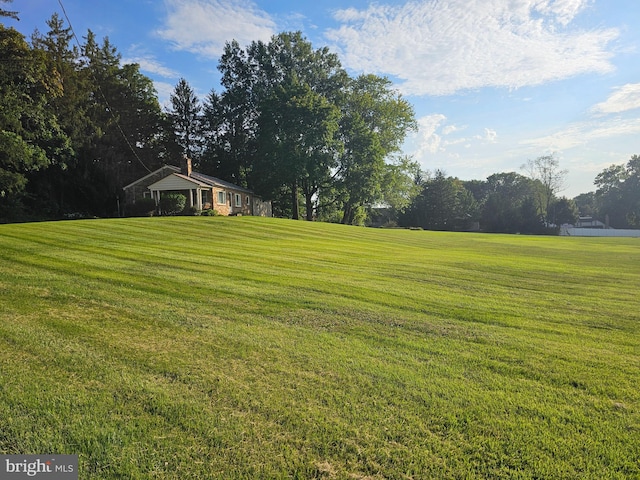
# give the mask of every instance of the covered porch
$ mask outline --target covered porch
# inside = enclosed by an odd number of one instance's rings
[[[173,174],[149,186],[150,193],[156,204],[159,205],[162,195],[171,192],[176,192],[184,194],[187,200],[187,206],[199,210],[208,209],[213,207],[213,187],[197,180],[193,178],[178,174]]]

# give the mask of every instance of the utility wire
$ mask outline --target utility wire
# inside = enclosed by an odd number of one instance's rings
[[[152,172],[138,155],[126,136],[103,91],[97,79],[94,77],[95,82],[98,90],[107,107],[107,109],[111,116],[118,130],[136,159],[150,174]],[[82,51],[82,47],[63,4],[61,0],[57,0],[60,6],[71,31],[73,37],[80,51]]]

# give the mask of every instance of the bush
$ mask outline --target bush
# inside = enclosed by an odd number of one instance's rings
[[[142,198],[138,200],[133,204],[127,205],[126,209],[127,215],[132,216],[152,216],[156,209],[155,199],[148,198]]]
[[[202,216],[215,216],[219,215],[217,211],[213,209],[206,209],[208,210],[203,210],[201,213]]]
[[[200,210],[198,210],[198,208],[194,206],[190,206],[190,207],[183,208],[185,209],[181,212],[181,215],[188,216],[196,216],[200,215]]]
[[[171,193],[163,194],[160,199],[160,210],[163,215],[174,215],[181,212],[185,209],[186,201],[186,196],[180,193],[175,193]]]

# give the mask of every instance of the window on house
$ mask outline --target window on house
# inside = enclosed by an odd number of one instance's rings
[[[218,191],[218,198],[217,203],[221,205],[227,204],[226,203],[226,192],[222,191]]]
[[[238,207],[242,207],[242,202],[241,195],[236,193],[235,196],[235,206]]]
[[[207,209],[211,207],[212,196],[212,192],[208,190],[202,190],[202,202],[203,208],[208,205]]]
[[[149,191],[144,191],[143,194],[143,198],[151,198],[151,192]]]
[[[250,197],[248,196],[246,196],[246,205],[249,206],[250,204]]]

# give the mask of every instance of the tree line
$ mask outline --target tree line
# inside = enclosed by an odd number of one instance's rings
[[[90,30],[79,44],[72,31],[57,14],[52,15],[45,35],[35,30],[29,41],[17,31],[0,25],[0,215],[3,220],[57,218],[71,212],[99,216],[121,215],[122,187],[165,164],[177,164],[184,154],[192,159],[195,169],[251,189],[272,203],[277,216],[357,224],[384,224],[446,230],[465,230],[480,227],[485,231],[535,233],[547,232],[550,226],[575,220],[579,207],[584,214],[607,215],[612,226],[639,226],[638,159],[634,156],[626,166],[612,166],[596,177],[597,191],[571,200],[558,197],[565,175],[554,156],[539,157],[524,164],[522,173],[497,173],[482,181],[462,181],[441,171],[423,173],[416,162],[400,153],[405,136],[417,127],[413,108],[385,77],[371,75],[349,76],[329,48],[315,49],[300,32],[283,32],[267,42],[256,41],[243,48],[235,40],[227,43],[218,64],[222,89],[199,99],[186,79],[180,79],[170,97],[170,106],[163,110],[151,80],[140,72],[138,64],[122,64],[120,54],[107,38],[99,41]],[[16,13],[0,10],[0,15],[16,17]]]
[[[545,155],[526,162],[521,168],[522,173],[512,172],[496,173],[483,180],[462,181],[441,171],[425,174],[416,180],[418,192],[407,208],[382,220],[391,221],[396,217],[400,226],[415,226],[427,229],[460,231],[480,229],[486,232],[544,234],[556,233],[562,224],[576,224],[580,216],[597,218],[611,228],[640,228],[640,156],[635,155],[625,164],[610,166],[597,175],[594,182],[597,189],[571,199],[558,195],[564,189],[567,171],[561,169],[556,155]]]

